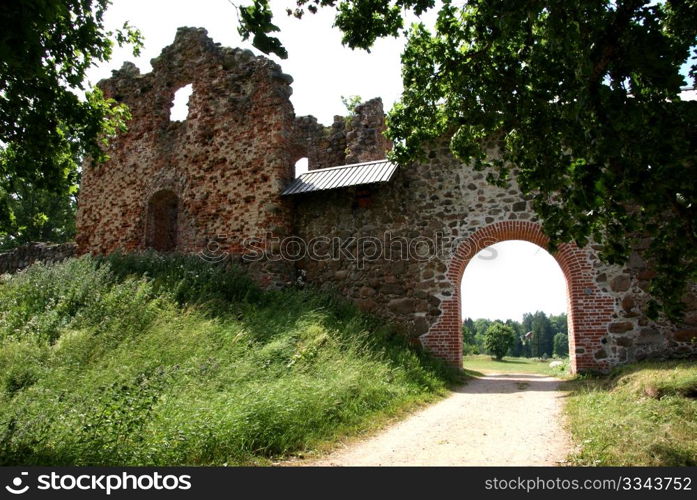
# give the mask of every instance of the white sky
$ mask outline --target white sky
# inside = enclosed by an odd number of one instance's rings
[[[278,6],[275,22],[282,30],[279,36],[289,52],[289,59],[283,60],[273,57],[294,80],[292,101],[297,115],[315,115],[323,124],[330,124],[335,114],[343,115],[346,111],[341,101],[341,96],[360,95],[364,100],[381,96],[387,111],[398,98],[402,89],[399,58],[404,45],[401,39],[378,40],[370,54],[341,47],[339,31],[331,28],[333,18],[330,10],[322,10],[316,15],[308,15],[301,22],[286,16],[282,8],[295,2],[274,0],[273,4]],[[466,270],[463,280],[463,317],[521,320],[523,312],[544,311],[551,314],[557,314],[566,310],[566,284],[558,264],[547,252],[530,243],[515,241],[496,244],[496,259],[474,258]],[[114,0],[106,15],[107,26],[112,29],[119,27],[126,21],[141,30],[145,39],[145,46],[140,57],[134,58],[128,49],[115,48],[111,62],[89,71],[92,84],[111,75],[111,70],[120,68],[124,61],[133,61],[143,73],[151,70],[150,59],[157,56],[164,47],[172,43],[178,26],[205,27],[214,41],[226,46],[248,48],[259,54],[248,42],[242,42],[237,32],[237,19],[235,10],[228,0]],[[180,109],[178,119],[185,118],[185,107]],[[483,251],[483,256],[492,256],[489,249]]]
[[[546,251],[537,245],[524,241],[515,240],[501,242],[484,249],[472,259],[465,270],[462,281],[462,318],[512,319],[520,321],[524,313],[541,310],[548,314],[559,314],[566,311],[567,301],[566,280],[556,260]]]
[[[401,94],[400,55],[404,45],[403,40],[395,39],[378,40],[371,52],[355,51],[342,47],[340,32],[331,28],[334,20],[330,10],[322,9],[315,15],[308,15],[301,21],[289,17],[280,8],[276,13],[275,22],[282,30],[279,36],[289,52],[289,58],[285,60],[272,56],[294,80],[292,102],[298,116],[312,114],[325,124],[331,124],[334,115],[344,115],[346,111],[340,96],[360,95],[364,100],[381,96],[387,110]],[[156,57],[164,47],[172,43],[178,26],[205,27],[211,38],[224,46],[248,48],[261,55],[249,42],[242,42],[237,32],[237,19],[235,10],[228,0],[114,0],[105,17],[106,26],[112,29],[122,26],[125,21],[140,29],[145,39],[145,46],[138,58],[134,58],[129,49],[115,48],[112,59],[109,63],[92,69],[88,74],[92,83],[111,76],[111,70],[120,68],[124,61],[134,62],[142,72],[151,71],[150,59]],[[275,0],[272,4],[284,7],[295,2]],[[238,5],[245,0],[235,0]]]
[[[289,59],[283,60],[271,55],[294,80],[292,101],[298,116],[313,114],[321,123],[330,124],[335,114],[344,115],[346,110],[341,101],[341,96],[359,95],[365,100],[375,97],[381,97],[388,111],[401,94],[400,55],[404,45],[403,39],[379,39],[369,53],[342,48],[340,31],[332,29],[333,17],[331,9],[321,9],[317,15],[307,14],[302,21],[286,16],[284,7],[295,4],[293,0],[274,0],[273,5],[277,8],[274,21],[281,29],[279,36],[289,52]],[[225,46],[247,48],[261,55],[249,42],[242,42],[237,32],[237,19],[235,10],[228,0],[114,0],[105,17],[107,27],[114,29],[122,26],[125,21],[140,29],[145,38],[145,46],[138,58],[133,57],[129,49],[115,47],[111,62],[89,70],[89,77],[92,83],[111,75],[111,70],[120,68],[124,61],[134,62],[143,73],[151,70],[150,59],[156,57],[164,47],[172,43],[178,26],[205,27],[211,38]],[[429,11],[422,20],[428,25],[434,21],[434,11]],[[233,0],[237,4],[245,4],[246,0]]]

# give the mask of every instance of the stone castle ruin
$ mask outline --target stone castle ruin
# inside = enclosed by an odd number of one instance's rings
[[[128,131],[115,139],[109,147],[106,164],[84,166],[78,213],[78,252],[101,254],[147,250],[200,254],[203,259],[241,262],[264,287],[281,287],[302,281],[337,291],[363,308],[396,322],[410,338],[451,363],[461,364],[460,282],[468,261],[481,249],[502,240],[526,240],[545,248],[548,244],[532,209],[514,182],[506,189],[488,185],[483,174],[453,158],[445,144],[433,145],[422,163],[398,166],[384,159],[391,145],[382,133],[385,128],[382,102],[376,98],[357,107],[352,117],[338,117],[326,128],[311,116],[296,117],[290,101],[292,79],[276,63],[245,50],[225,48],[213,42],[203,29],[179,28],[174,43],[152,62],[153,72],[144,75],[129,62],[99,85],[108,97],[127,104],[133,112]],[[567,278],[570,350],[573,369],[604,371],[615,365],[648,357],[685,356],[697,353],[697,299],[692,302],[684,324],[651,321],[642,314],[651,272],[635,254],[624,268],[601,263],[595,250],[566,244],[554,256]],[[193,88],[186,121],[170,121],[170,110],[176,90],[190,84]],[[300,158],[308,158],[308,172],[295,178],[294,165]]]

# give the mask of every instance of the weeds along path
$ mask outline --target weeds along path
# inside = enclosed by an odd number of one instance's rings
[[[558,465],[570,453],[571,441],[563,424],[562,408],[564,393],[559,390],[560,380],[540,375],[528,374],[490,374],[470,381],[444,400],[416,413],[376,435],[363,441],[349,444],[320,459],[306,464],[330,466],[483,465],[490,466],[515,466]]]

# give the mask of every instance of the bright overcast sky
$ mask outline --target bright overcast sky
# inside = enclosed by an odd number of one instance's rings
[[[548,314],[559,314],[566,311],[567,301],[566,280],[556,260],[542,248],[529,242],[515,240],[498,243],[483,250],[472,259],[465,270],[462,282],[462,318],[512,319],[520,321],[524,313],[541,310]]]
[[[330,10],[322,9],[315,15],[308,15],[301,21],[288,17],[281,8],[276,14],[275,22],[282,30],[279,36],[289,52],[289,58],[285,60],[271,57],[282,66],[283,70],[294,78],[292,100],[297,116],[312,114],[325,124],[331,124],[334,115],[344,115],[346,111],[340,96],[360,95],[364,100],[380,96],[388,110],[401,93],[400,56],[404,43],[401,39],[378,40],[371,53],[350,50],[341,46],[339,31],[331,28],[333,17]],[[109,28],[121,27],[125,21],[141,30],[146,41],[140,57],[134,58],[129,50],[116,48],[110,62],[92,70],[89,75],[92,84],[111,75],[111,70],[120,68],[124,61],[134,62],[143,73],[152,70],[149,61],[160,53],[162,48],[172,43],[178,26],[205,27],[211,38],[225,46],[248,48],[261,55],[249,42],[242,42],[237,32],[237,20],[235,8],[226,0],[115,0],[107,12],[105,20]],[[274,0],[273,4],[283,7],[295,2]],[[246,3],[242,0],[235,0],[235,3]]]
[[[275,0],[271,3],[277,7],[275,21],[281,29],[280,37],[290,53],[286,60],[271,57],[281,64],[284,71],[294,77],[292,101],[298,116],[312,114],[322,123],[329,125],[336,114],[344,115],[346,111],[341,101],[341,96],[360,95],[364,100],[381,96],[387,111],[398,98],[402,89],[399,57],[404,45],[403,39],[379,39],[370,53],[341,47],[339,31],[331,28],[333,17],[331,9],[321,9],[317,15],[308,15],[301,21],[287,16],[283,8],[296,2],[292,0]],[[211,38],[225,46],[248,48],[259,54],[248,42],[242,42],[237,32],[237,19],[235,9],[228,0],[114,0],[104,19],[110,29],[122,26],[125,21],[140,29],[146,41],[140,57],[134,58],[128,49],[116,48],[111,61],[88,72],[92,83],[110,76],[111,70],[120,68],[124,61],[134,62],[144,73],[151,69],[149,61],[158,55],[163,47],[172,43],[178,26],[205,27]],[[423,21],[429,24],[433,22],[434,11],[425,14]],[[249,3],[244,0],[233,0],[238,4]]]
[[[295,2],[274,0],[273,4],[278,7],[276,22],[282,30],[280,36],[289,52],[288,60],[274,59],[282,65],[283,70],[294,77],[292,101],[297,115],[315,115],[322,123],[330,124],[335,114],[346,114],[340,96],[360,95],[364,100],[380,96],[388,110],[402,91],[399,57],[405,43],[400,39],[378,40],[370,54],[341,47],[339,30],[332,29],[332,15],[330,10],[323,10],[300,21],[287,17],[281,8]],[[474,258],[466,270],[463,282],[463,316],[520,320],[523,313],[539,310],[556,314],[566,310],[566,284],[560,268],[552,257],[537,246],[524,242],[505,242],[497,245],[497,259]],[[112,69],[120,68],[124,61],[132,61],[144,72],[151,71],[150,60],[158,55],[163,47],[172,43],[178,26],[205,27],[214,41],[226,46],[252,48],[249,42],[242,42],[237,32],[236,12],[228,0],[114,0],[106,15],[106,24],[112,29],[120,26],[126,21],[141,30],[145,39],[145,47],[137,60],[127,49],[116,48],[111,62],[90,71],[91,83],[110,76]],[[483,255],[490,256],[491,252],[487,249]]]

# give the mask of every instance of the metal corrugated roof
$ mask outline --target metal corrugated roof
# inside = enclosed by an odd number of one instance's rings
[[[282,195],[288,195],[332,189],[358,185],[386,182],[390,180],[398,166],[387,159],[376,161],[312,170],[302,174],[298,177],[283,191]]]

